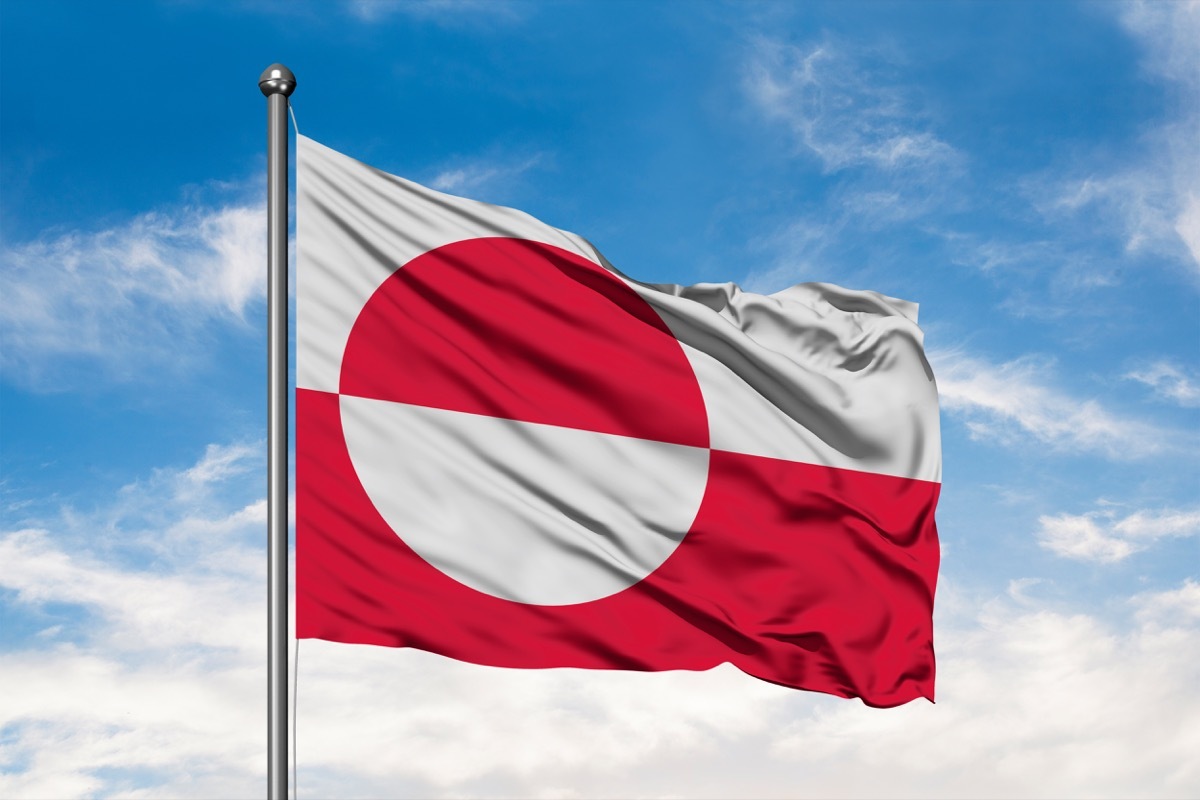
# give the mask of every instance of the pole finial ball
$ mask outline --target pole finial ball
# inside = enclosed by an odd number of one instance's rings
[[[279,63],[273,63],[260,75],[259,86],[262,93],[266,96],[277,94],[288,96],[294,91],[296,84],[295,76],[287,67]]]

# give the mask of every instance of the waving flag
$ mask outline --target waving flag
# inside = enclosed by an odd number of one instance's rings
[[[646,285],[620,274],[588,242],[517,211],[443,194],[379,171],[299,136],[297,223],[297,636],[343,642],[413,647],[484,665],[537,668],[562,666],[643,670],[704,669],[726,662],[764,680],[890,706],[933,695],[932,605],[939,556],[933,513],[941,484],[937,389],[922,350],[915,305],[869,292],[806,283],[766,297],[730,285]]]

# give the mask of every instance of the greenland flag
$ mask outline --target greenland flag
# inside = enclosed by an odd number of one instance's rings
[[[933,694],[932,606],[939,559],[934,513],[940,486],[940,447],[936,390],[912,303],[826,284],[802,284],[768,296],[745,293],[730,283],[683,286],[640,283],[619,273],[585,240],[510,209],[442,194],[365,165],[301,136],[298,143],[296,626],[298,637],[420,649],[479,664],[521,668],[572,667],[641,670],[702,670],[727,662],[763,680],[889,707]]]

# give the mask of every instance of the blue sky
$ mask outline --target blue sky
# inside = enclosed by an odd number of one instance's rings
[[[945,553],[938,597],[939,702],[886,711],[763,684],[726,669],[700,674],[513,672],[455,664],[427,654],[304,642],[300,649],[299,784],[301,796],[1197,796],[1200,786],[1200,244],[1200,4],[515,2],[98,3],[14,1],[0,5],[0,678],[0,796],[251,796],[264,792],[264,105],[256,78],[274,60],[296,72],[295,114],[304,134],[375,166],[451,192],[521,208],[553,225],[583,234],[627,275],[658,282],[734,281],[761,292],[815,279],[917,300],[941,395],[945,482],[938,520]]]

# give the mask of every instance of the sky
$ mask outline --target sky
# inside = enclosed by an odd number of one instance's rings
[[[733,281],[760,293],[820,280],[916,301],[939,389],[944,465],[938,520],[943,556],[936,601],[937,700],[890,709],[769,685],[726,667],[699,673],[514,671],[472,666],[416,651],[302,641],[297,654],[297,797],[1196,797],[1200,791],[1200,326],[1200,3],[945,3],[489,2],[478,0],[109,3],[7,0],[0,7],[0,723],[0,797],[251,797],[265,794],[265,103],[256,80],[276,60],[295,71],[294,117],[303,134],[372,165],[448,192],[515,207],[588,238],[620,271],[645,282]]]

